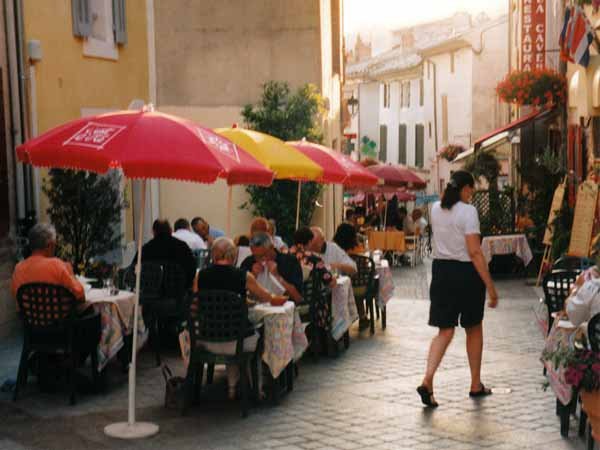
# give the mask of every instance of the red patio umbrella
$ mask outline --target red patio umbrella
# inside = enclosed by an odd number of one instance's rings
[[[315,181],[322,183],[342,184],[345,186],[370,186],[378,183],[378,178],[363,168],[360,164],[356,163],[346,156],[322,145],[310,142],[305,140],[286,142],[323,168],[323,175]],[[296,216],[296,229],[299,223],[301,181],[298,181],[298,196]]]
[[[378,178],[363,167],[359,163],[355,162],[347,156],[334,150],[321,145],[303,140],[304,141],[287,142],[323,168],[324,172],[322,178],[316,181],[323,183],[329,183],[342,184],[347,187],[354,186],[370,186],[378,184]]]
[[[385,186],[403,187],[404,186],[414,190],[424,189],[426,186],[426,182],[407,168],[401,165],[381,164],[368,166],[366,169],[383,180]]]
[[[211,183],[222,177],[229,184],[254,184],[269,185],[275,175],[227,139],[188,120],[152,111],[151,106],[140,111],[124,111],[105,114],[73,121],[53,129],[17,147],[17,156],[20,161],[36,166],[87,170],[103,174],[113,167],[122,169],[126,177],[142,179],[141,212],[139,224],[134,315],[134,327],[138,322],[142,239],[147,179],[162,178]],[[132,359],[129,371],[129,386],[128,421],[109,425],[105,429],[105,433],[113,437],[130,438],[146,437],[158,433],[158,425],[135,421],[135,388],[137,349],[137,332],[133,332]]]

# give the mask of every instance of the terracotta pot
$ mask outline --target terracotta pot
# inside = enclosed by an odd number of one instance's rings
[[[592,429],[592,435],[596,441],[600,441],[600,390],[591,391],[587,391],[583,390],[585,391],[581,391],[581,395],[583,402],[583,410],[587,413]]]

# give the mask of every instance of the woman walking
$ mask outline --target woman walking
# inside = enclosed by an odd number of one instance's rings
[[[483,385],[480,378],[483,343],[483,333],[482,322],[484,314],[486,288],[490,299],[488,306],[494,309],[498,303],[498,297],[480,246],[480,228],[478,214],[476,208],[469,204],[474,190],[474,180],[471,174],[465,171],[458,171],[453,173],[440,202],[436,202],[432,207],[431,222],[433,233],[433,252],[432,279],[430,289],[430,303],[429,325],[439,328],[439,334],[433,338],[430,346],[425,377],[421,385],[417,389],[423,403],[431,408],[439,406],[433,395],[434,376],[454,335],[455,328],[459,323],[466,331],[467,352],[471,375],[470,397],[480,397],[490,395],[492,391]]]

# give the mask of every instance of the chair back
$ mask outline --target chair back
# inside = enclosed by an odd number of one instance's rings
[[[207,267],[210,263],[210,251],[207,249],[197,249],[192,252],[196,261],[196,267],[201,270]]]
[[[594,352],[600,352],[600,313],[597,313],[588,323],[588,338],[591,347]]]
[[[574,271],[562,270],[555,270],[545,276],[543,282],[544,300],[550,314],[564,310],[564,304],[578,275],[578,273]]]
[[[63,286],[43,283],[32,283],[21,286],[18,290],[17,295],[17,299],[24,322],[26,330],[30,332],[59,333],[64,333],[67,329],[68,325],[75,315],[76,305],[76,300],[72,292],[71,292]]]
[[[197,341],[214,342],[224,342],[237,341],[237,354],[241,354],[243,347],[243,339],[253,330],[248,318],[248,311],[245,299],[232,291],[218,290],[205,290],[195,294],[189,308],[188,325],[190,336],[191,348],[195,350]]]
[[[374,282],[376,269],[374,261],[369,257],[361,255],[350,255],[357,265],[357,273],[351,276],[353,290],[354,290],[355,297],[364,297],[371,291]]]

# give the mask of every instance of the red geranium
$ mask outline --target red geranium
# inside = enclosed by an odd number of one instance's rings
[[[563,102],[566,97],[566,93],[567,85],[565,77],[554,71],[547,69],[542,70],[526,71],[514,71],[509,74],[497,85],[496,90],[497,94],[502,101],[519,105],[551,106],[556,102]]]

